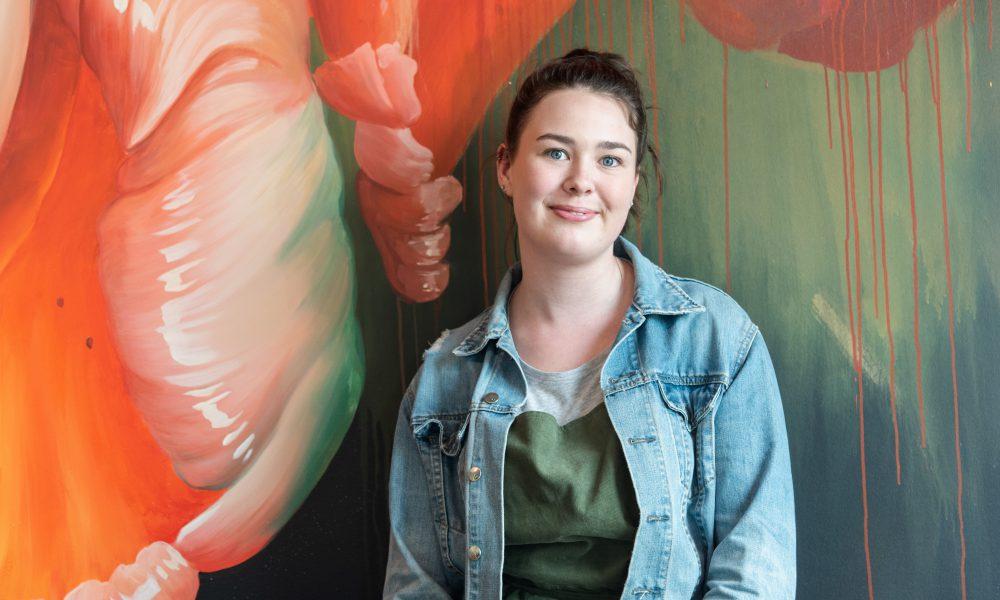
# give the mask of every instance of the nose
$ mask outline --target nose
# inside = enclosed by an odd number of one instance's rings
[[[563,189],[572,195],[590,195],[593,191],[593,178],[589,168],[585,161],[578,161],[574,161],[568,172],[563,184]]]

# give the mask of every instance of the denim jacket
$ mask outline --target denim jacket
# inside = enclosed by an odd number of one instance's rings
[[[732,298],[714,287],[696,280],[668,275],[621,235],[614,243],[614,253],[632,261],[635,273],[635,293],[599,377],[608,413],[621,444],[636,493],[640,517],[622,598],[639,600],[705,598],[794,598],[796,580],[793,493],[787,437],[779,391],[768,349],[756,325]],[[502,280],[492,307],[458,329],[447,331],[424,353],[423,361],[403,397],[396,426],[390,476],[390,544],[383,597],[500,599],[504,559],[503,472],[507,433],[515,417],[523,410],[526,388],[508,322],[506,297],[520,278],[520,264],[515,264]]]

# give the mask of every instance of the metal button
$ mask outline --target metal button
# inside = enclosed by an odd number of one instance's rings
[[[468,548],[468,555],[469,559],[474,561],[479,559],[481,556],[481,550],[477,545],[473,545]]]
[[[477,481],[481,476],[481,470],[478,466],[474,466],[469,469],[468,477],[470,481]]]
[[[499,399],[499,395],[494,392],[488,392],[483,398],[483,402],[490,404],[497,402]]]

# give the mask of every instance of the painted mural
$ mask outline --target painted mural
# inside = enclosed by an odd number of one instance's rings
[[[1000,448],[994,441],[1000,411],[990,377],[1000,346],[1000,250],[994,230],[1000,218],[1000,62],[993,53],[993,0],[576,0],[485,0],[460,4],[427,0],[14,0],[0,11],[0,249],[0,598],[378,597],[387,547],[386,485],[393,427],[402,390],[440,330],[466,321],[487,305],[515,255],[510,212],[496,185],[492,160],[516,84],[534,65],[578,46],[612,50],[628,58],[644,75],[665,176],[663,198],[656,202],[655,179],[645,185],[641,219],[626,234],[669,272],[706,280],[733,295],[763,329],[775,363],[789,427],[799,536],[799,598],[992,598],[1000,587],[1000,520],[991,502],[1000,486]]]

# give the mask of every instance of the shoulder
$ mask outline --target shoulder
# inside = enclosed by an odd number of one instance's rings
[[[458,327],[443,330],[436,340],[424,351],[421,364],[410,386],[413,417],[465,414],[483,365],[483,352],[469,355],[452,353],[459,345],[488,322],[489,314],[488,309]]]
[[[754,339],[759,333],[758,327],[744,308],[728,293],[713,285],[698,279],[671,274],[667,274],[668,281],[680,288],[694,303],[704,307],[703,311],[687,315],[693,318],[678,321],[682,328],[690,328],[685,332],[688,338],[717,351],[724,357],[725,371],[731,374],[735,372],[743,361]]]
[[[423,360],[435,359],[440,360],[439,355],[453,356],[452,351],[459,345],[468,338],[470,334],[485,326],[490,314],[491,308],[488,307],[471,319],[457,327],[443,330],[438,337],[423,353]]]

